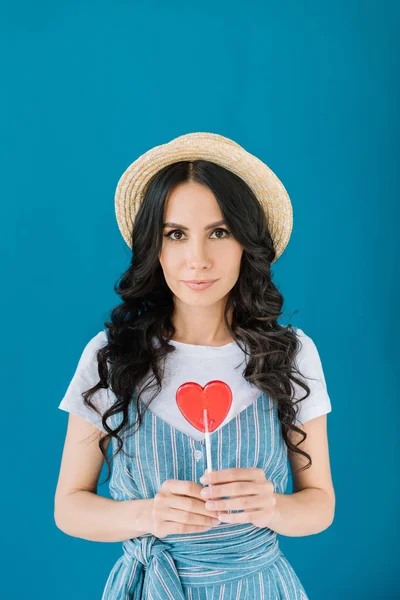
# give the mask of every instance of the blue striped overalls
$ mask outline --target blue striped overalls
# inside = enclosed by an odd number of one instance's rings
[[[150,534],[122,541],[123,554],[114,565],[105,584],[102,600],[308,600],[304,588],[295,572],[278,546],[277,534],[269,528],[260,528],[248,523],[235,524],[222,523],[205,532],[174,535],[158,538]],[[147,499],[154,497],[166,479],[191,480],[198,483],[207,466],[205,440],[199,441],[174,428],[148,409],[145,413],[138,431],[124,438],[127,450],[135,458],[129,458],[121,451],[113,461],[110,483],[110,495],[117,500]],[[268,480],[272,481],[276,492],[284,494],[288,478],[287,447],[282,436],[276,406],[264,392],[255,401],[211,435],[212,469],[255,467],[262,468]],[[130,418],[136,419],[136,396],[130,406]],[[114,427],[122,421],[122,412],[112,416]],[[113,452],[118,448],[113,438]]]

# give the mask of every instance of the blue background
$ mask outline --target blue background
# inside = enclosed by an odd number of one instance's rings
[[[1,109],[2,217],[1,253],[3,317],[3,405],[2,582],[1,597],[5,600],[24,598],[99,600],[109,572],[122,552],[121,544],[96,543],[68,536],[56,527],[53,516],[55,492],[68,416],[58,408],[86,342],[100,330],[118,299],[112,286],[129,265],[129,250],[119,232],[114,213],[114,194],[118,179],[131,162],[148,149],[189,131],[209,131],[229,136],[268,164],[283,182],[293,202],[294,227],[287,249],[274,266],[275,280],[285,298],[283,323],[300,327],[315,341],[321,356],[333,410],[328,419],[331,465],[337,503],[334,524],[318,536],[280,538],[280,545],[302,581],[311,600],[399,598],[400,584],[394,562],[398,508],[398,374],[398,196],[399,116],[398,53],[399,3],[383,1],[287,2],[164,2],[2,2],[0,41],[3,59]],[[107,484],[98,493],[108,495]]]

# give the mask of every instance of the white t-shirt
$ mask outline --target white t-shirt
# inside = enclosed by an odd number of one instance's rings
[[[172,426],[197,440],[204,440],[204,434],[189,423],[181,413],[176,402],[176,391],[184,382],[195,382],[204,387],[210,381],[219,379],[230,386],[232,394],[232,405],[226,417],[219,427],[223,426],[262,394],[260,389],[246,381],[242,375],[248,358],[235,342],[218,347],[195,345],[169,340],[177,349],[166,356],[162,390],[152,401],[148,409]],[[297,425],[332,411],[321,362],[317,348],[313,340],[300,329],[295,329],[302,346],[295,360],[300,373],[306,378],[306,382],[310,389],[310,396],[299,403]],[[103,330],[89,340],[83,351],[72,379],[58,408],[76,414],[89,421],[102,431],[105,431],[101,423],[101,417],[92,409],[84,404],[81,393],[94,386],[99,380],[96,356],[97,350],[107,343],[107,331]],[[100,410],[102,414],[117,400],[111,389],[100,389],[90,399]],[[141,398],[146,404],[154,393],[155,387],[142,392]],[[305,390],[293,382],[296,399],[305,395]]]

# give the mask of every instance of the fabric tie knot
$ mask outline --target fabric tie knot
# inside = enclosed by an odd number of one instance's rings
[[[170,551],[170,546],[154,536],[151,535],[147,537],[143,536],[134,540],[127,540],[122,543],[124,552],[126,554],[131,558],[137,559],[144,567],[148,568],[152,557],[167,551]]]

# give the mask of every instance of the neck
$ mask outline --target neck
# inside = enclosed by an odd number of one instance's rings
[[[224,315],[225,303],[218,303],[212,306],[203,307],[183,305],[178,302],[175,305],[172,317],[172,322],[175,329],[174,340],[184,343],[197,345],[216,346],[221,346],[234,341],[231,334],[224,321]],[[232,306],[227,315],[229,326],[232,324],[233,308]]]

